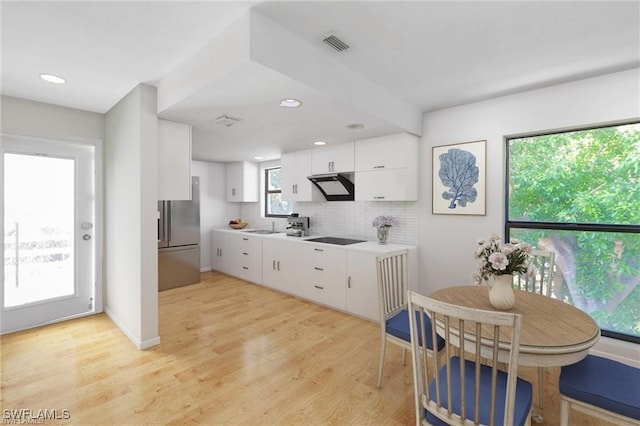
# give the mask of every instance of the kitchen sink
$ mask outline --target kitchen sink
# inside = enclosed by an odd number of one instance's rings
[[[241,231],[244,232],[258,234],[274,234],[279,232],[275,231],[274,231],[262,229],[259,229],[255,230],[251,230]]]

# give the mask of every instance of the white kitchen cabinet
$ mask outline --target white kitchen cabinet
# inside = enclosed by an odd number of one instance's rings
[[[356,141],[355,146],[356,163],[355,182],[355,201],[418,201],[418,141],[416,137],[408,134],[393,135]]]
[[[345,311],[346,307],[346,256],[344,248],[332,247],[325,244],[306,244],[299,248],[299,256],[302,280],[301,296],[322,304]]]
[[[226,202],[255,202],[259,201],[259,173],[257,164],[249,162],[235,162],[226,164]]]
[[[376,258],[377,254],[368,252],[347,250],[347,279],[346,308],[347,312],[376,321],[379,321],[379,307],[378,288],[376,266]]]
[[[286,201],[319,201],[324,199],[321,193],[307,178],[311,174],[311,150],[304,150],[281,154],[282,181],[281,185],[282,195],[282,199]]]
[[[191,126],[181,123],[158,119],[158,200],[190,200],[192,196],[191,173],[191,163],[192,159],[191,144]]]
[[[418,197],[418,186],[417,169],[403,168],[405,169],[387,169],[375,171],[356,172],[354,185],[355,187],[355,201],[417,201]]]
[[[230,267],[229,274],[253,283],[262,284],[262,244],[263,240],[259,237],[246,234],[239,233],[236,234],[232,233],[228,234],[230,259]]]
[[[355,171],[365,171],[387,169],[407,168],[417,166],[418,150],[418,138],[409,134],[403,133],[355,141]]]
[[[211,236],[211,252],[212,250],[211,268],[214,270],[225,273],[230,273],[231,267],[231,254],[228,239],[228,233],[223,231],[212,231]]]
[[[263,285],[284,292],[292,294],[300,295],[299,286],[301,280],[298,271],[298,267],[297,244],[289,241],[274,240],[265,238],[263,241],[263,261],[262,265],[263,277]]]
[[[312,174],[341,173],[354,172],[354,142],[348,142],[336,145],[328,145],[312,149]]]

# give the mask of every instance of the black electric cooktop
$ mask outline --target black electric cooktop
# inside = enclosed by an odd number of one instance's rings
[[[344,238],[332,237],[319,237],[306,240],[304,241],[323,243],[338,245],[347,245],[365,242],[365,240],[348,239]]]

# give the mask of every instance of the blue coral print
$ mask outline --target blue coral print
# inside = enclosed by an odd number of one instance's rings
[[[479,178],[479,169],[476,164],[476,157],[470,152],[459,149],[450,149],[439,156],[440,164],[439,177],[445,187],[449,187],[448,191],[443,192],[442,198],[446,200],[450,200],[449,209],[454,209],[459,206],[464,207],[469,203],[473,203],[477,197],[477,191],[474,187]]]

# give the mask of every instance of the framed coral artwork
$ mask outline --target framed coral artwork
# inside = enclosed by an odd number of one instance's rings
[[[477,215],[485,215],[486,193],[486,141],[478,141],[433,147],[432,155],[433,163],[432,196],[432,214]]]

